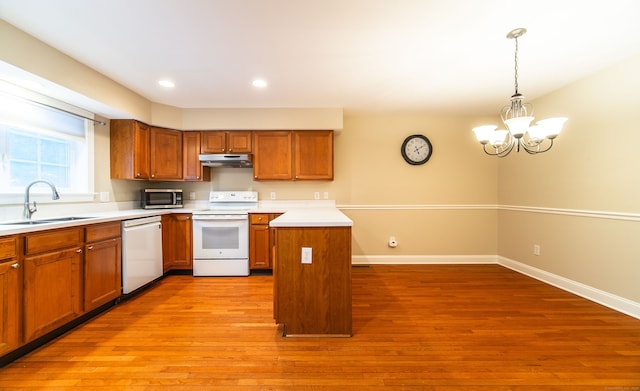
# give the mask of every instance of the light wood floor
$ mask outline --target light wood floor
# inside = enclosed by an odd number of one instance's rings
[[[495,265],[432,265],[424,266],[376,266],[353,269],[353,338],[282,338],[272,319],[272,276],[198,278],[172,275],[135,299],[126,301],[69,333],[0,370],[0,390],[46,389],[51,390],[364,390],[590,390],[640,390],[640,321]]]

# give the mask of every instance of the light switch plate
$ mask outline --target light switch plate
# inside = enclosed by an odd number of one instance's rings
[[[311,264],[312,262],[312,248],[308,247],[302,247],[301,256],[301,263],[304,264]]]

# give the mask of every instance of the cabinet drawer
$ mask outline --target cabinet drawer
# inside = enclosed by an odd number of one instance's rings
[[[110,222],[91,225],[86,227],[86,242],[90,243],[91,242],[99,241],[104,239],[115,238],[121,236],[121,224],[118,220],[117,222]]]
[[[13,258],[17,256],[17,237],[6,237],[4,238],[0,238],[0,260],[9,258]]]
[[[250,214],[250,224],[265,224],[265,225],[269,223],[269,215],[267,214]]]
[[[67,248],[75,246],[82,245],[84,241],[84,228],[77,228],[66,228],[38,233],[29,234],[25,236],[25,255],[28,255],[48,251]]]

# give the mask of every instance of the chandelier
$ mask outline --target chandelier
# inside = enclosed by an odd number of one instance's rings
[[[515,92],[510,99],[510,105],[504,106],[500,112],[502,121],[508,130],[497,130],[497,125],[484,125],[472,129],[478,140],[483,146],[484,151],[487,155],[502,157],[507,156],[515,146],[518,152],[522,149],[530,154],[535,154],[545,152],[551,149],[554,140],[562,129],[567,117],[550,118],[538,121],[535,125],[529,126],[534,119],[532,104],[524,102],[524,96],[518,92],[518,38],[526,33],[526,28],[519,28],[509,32],[506,38],[515,40]]]

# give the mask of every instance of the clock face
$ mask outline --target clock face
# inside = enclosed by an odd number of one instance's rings
[[[401,153],[406,162],[413,165],[420,165],[426,163],[432,155],[433,148],[428,138],[423,135],[411,135],[405,139],[401,147]]]

